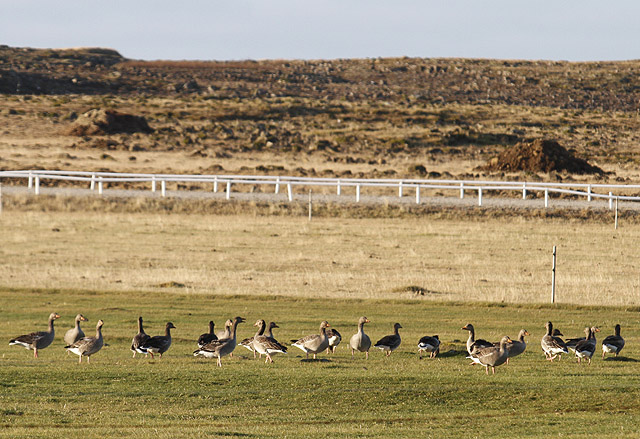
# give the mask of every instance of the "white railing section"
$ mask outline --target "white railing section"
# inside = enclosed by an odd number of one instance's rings
[[[345,187],[355,187],[355,201],[360,203],[362,188],[397,188],[398,197],[402,198],[407,190],[413,189],[415,193],[415,203],[421,204],[421,190],[449,190],[458,192],[460,198],[464,198],[468,192],[476,193],[479,207],[483,205],[483,195],[488,191],[514,191],[522,193],[522,199],[526,199],[529,192],[544,192],[544,206],[549,207],[549,194],[563,194],[586,198],[589,202],[595,198],[609,200],[609,209],[613,209],[613,200],[640,201],[640,196],[627,195],[623,193],[640,192],[640,185],[577,183],[522,182],[510,181],[393,179],[321,178],[307,177],[251,175],[192,175],[170,174],[144,174],[76,171],[25,170],[23,171],[0,171],[0,183],[3,178],[19,178],[27,180],[27,185],[37,196],[40,192],[40,185],[43,180],[57,180],[89,183],[90,190],[96,190],[96,182],[98,194],[102,195],[105,183],[150,183],[150,191],[155,193],[160,182],[161,197],[165,197],[167,193],[166,187],[168,182],[187,183],[207,183],[212,185],[212,191],[217,193],[221,185],[225,187],[225,198],[230,199],[234,185],[273,185],[275,195],[280,192],[281,186],[286,185],[288,201],[293,201],[294,186],[336,187],[336,195],[341,195]],[[599,194],[598,190],[609,190]]]

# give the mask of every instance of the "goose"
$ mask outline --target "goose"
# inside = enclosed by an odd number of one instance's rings
[[[287,354],[287,348],[282,345],[273,338],[262,334],[264,331],[265,324],[264,320],[260,320],[253,325],[259,327],[258,331],[253,338],[252,342],[254,350],[254,353],[265,354],[266,358],[265,363],[273,363],[272,355],[279,353]],[[279,327],[273,322],[271,321],[270,328]]]
[[[68,330],[64,335],[63,340],[69,345],[73,344],[78,340],[85,337],[85,333],[81,330],[80,323],[82,321],[89,321],[82,314],[78,314],[75,318],[75,324],[74,328]]]
[[[131,348],[130,348],[133,353],[133,358],[135,358],[135,353],[139,353],[147,355],[147,352],[140,351],[140,346],[147,341],[150,337],[145,332],[143,328],[143,320],[141,316],[138,319],[138,333],[133,337],[132,341]]]
[[[245,321],[245,319],[238,316],[233,321],[231,328],[231,336],[227,338],[220,338],[209,343],[198,349],[193,352],[193,356],[203,356],[206,358],[217,358],[217,365],[222,368],[221,358],[232,353],[236,346],[236,337],[237,325]]]
[[[596,349],[596,340],[595,333],[597,328],[587,328],[585,329],[587,336],[585,340],[582,340],[577,343],[574,350],[575,354],[578,359],[578,363],[580,363],[582,359],[587,359],[589,364],[591,363],[591,359]]]
[[[507,345],[508,355],[506,362],[509,365],[509,358],[511,358],[521,354],[525,351],[526,347],[526,342],[524,337],[531,334],[525,329],[521,329],[518,336],[518,339]]]
[[[552,362],[556,357],[560,356],[559,361],[563,353],[568,354],[568,350],[566,345],[564,341],[558,336],[553,336],[553,327],[552,322],[548,321],[545,326],[548,332],[541,338],[541,346],[544,353],[545,353],[546,359]]]
[[[472,353],[474,349],[484,347],[489,347],[494,346],[494,344],[483,339],[475,340],[475,330],[473,325],[469,323],[460,329],[469,331],[469,336],[466,344],[467,346],[467,351],[470,356],[466,358],[470,358],[473,360],[471,365],[480,364]]]
[[[614,353],[615,357],[617,357],[619,353],[623,348],[625,344],[625,340],[621,337],[620,332],[621,328],[619,324],[616,324],[615,329],[615,335],[608,336],[603,340],[602,345],[602,358],[605,359],[605,353]]]
[[[165,329],[165,335],[160,337],[160,335],[151,337],[139,346],[140,351],[151,354],[153,360],[154,358],[154,354],[158,354],[162,359],[162,354],[166,352],[170,348],[172,341],[171,337],[170,330],[176,328],[172,322],[167,322]]]
[[[34,358],[38,358],[38,349],[43,349],[49,346],[53,341],[55,336],[54,325],[54,321],[60,317],[60,315],[54,312],[50,314],[48,322],[48,330],[46,331],[33,332],[29,334],[19,336],[9,341],[9,345],[18,345],[30,350],[34,350]]]
[[[197,341],[198,347],[201,347],[210,342],[218,339],[218,338],[214,331],[214,326],[215,326],[213,321],[209,321],[209,331],[210,332],[201,334]]]
[[[352,360],[356,350],[360,352],[365,352],[365,356],[368,361],[369,350],[371,346],[371,341],[368,335],[364,331],[364,324],[371,322],[367,317],[363,316],[358,319],[358,329],[357,333],[352,336],[349,343],[351,349],[352,355]]]
[[[229,318],[225,323],[225,329],[222,331],[217,332],[216,335],[218,339],[230,338],[232,334],[231,333],[231,329],[233,325],[233,321]]]
[[[594,326],[594,327],[589,328],[589,327],[584,328],[585,337],[581,337],[573,338],[565,340],[565,342],[567,346],[567,348],[575,352],[575,349],[578,343],[587,339],[588,339],[590,331],[599,332],[600,332],[600,329]]]
[[[326,328],[331,327],[327,321],[322,321],[320,327],[320,334],[312,334],[301,338],[297,340],[291,340],[294,346],[302,350],[306,355],[307,360],[309,356],[309,353],[313,354],[313,359],[316,360],[316,354],[323,351],[328,348],[329,344]]]
[[[425,336],[420,339],[418,343],[418,350],[420,360],[423,352],[430,352],[430,358],[435,358],[439,352],[440,341],[438,335],[433,336]]]
[[[242,346],[253,352],[254,360],[256,357],[256,353],[255,349],[253,345],[253,341],[255,336],[251,336],[242,340],[239,344]],[[265,331],[266,324],[264,320],[258,319],[253,326],[258,326],[258,335],[263,335]]]
[[[227,339],[231,338],[232,334],[232,330],[231,329],[233,325],[233,321],[232,319],[228,319],[225,323],[225,328],[224,330],[217,333],[216,335],[218,339]],[[228,355],[233,358],[233,352],[232,352]]]
[[[90,363],[90,356],[100,350],[104,345],[101,329],[104,323],[103,320],[98,320],[96,328],[96,337],[85,337],[65,347],[69,353],[71,352],[79,356],[79,363],[81,363],[83,355],[87,357],[87,363]]]
[[[379,340],[374,346],[380,349],[385,352],[386,356],[390,356],[392,352],[400,346],[401,342],[401,338],[398,330],[403,327],[398,323],[394,323],[394,334],[388,335]]]
[[[487,376],[489,367],[493,368],[491,373],[495,374],[495,367],[505,363],[508,357],[508,352],[507,345],[513,341],[508,336],[504,336],[501,340],[499,347],[494,346],[486,347],[475,347],[471,354],[473,356],[478,359],[478,363],[484,366]]]
[[[331,328],[327,330],[327,335],[329,342],[329,346],[327,349],[327,354],[332,353],[330,354],[334,354],[337,347],[340,343],[342,339],[341,334],[336,330],[338,329]]]

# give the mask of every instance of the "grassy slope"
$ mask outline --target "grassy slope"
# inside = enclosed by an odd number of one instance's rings
[[[57,341],[36,360],[24,349],[0,344],[0,437],[100,437],[109,436],[152,437],[301,437],[451,437],[455,436],[480,437],[574,436],[620,437],[632,435],[640,418],[640,389],[636,362],[594,359],[592,366],[578,365],[568,358],[553,364],[545,362],[538,346],[544,322],[550,319],[569,336],[577,335],[586,324],[601,325],[604,336],[620,321],[628,344],[624,356],[635,357],[640,323],[636,310],[536,306],[468,305],[452,303],[418,303],[410,301],[361,301],[139,293],[135,295],[110,292],[3,290],[0,295],[4,308],[0,331],[0,340],[44,326],[43,321],[52,309],[62,314]],[[354,332],[356,317],[365,313],[372,321],[367,330],[373,340],[388,333],[394,321],[403,323],[403,346],[388,359],[375,351],[367,363],[362,356],[352,361],[343,342],[335,356],[324,362],[303,362],[296,348],[270,365],[250,359],[248,351],[238,350],[234,359],[225,358],[221,370],[211,361],[191,357],[194,341],[212,317],[217,323],[237,313],[252,321],[260,317],[276,320],[282,328],[275,335],[282,341],[315,331],[319,321],[326,318],[347,338]],[[471,320],[481,336],[493,340],[506,333],[514,336],[522,326],[531,332],[529,351],[488,378],[480,367],[470,367],[462,354],[466,333],[458,328]],[[71,325],[72,316],[79,310],[91,319],[88,329],[100,318],[105,319],[104,335],[110,345],[94,356],[93,364],[80,364],[63,353],[60,334]],[[148,333],[158,333],[166,320],[175,322],[174,344],[163,360],[132,359],[128,349],[138,313],[146,316]],[[445,344],[440,359],[418,361],[414,348],[420,335],[438,333]],[[240,337],[248,336],[254,328],[240,326]]]

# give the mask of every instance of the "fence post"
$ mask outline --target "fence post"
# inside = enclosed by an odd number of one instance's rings
[[[553,253],[552,274],[552,278],[551,299],[551,304],[555,303],[555,288],[556,268],[556,246],[553,246]]]
[[[102,177],[99,177],[98,186],[98,194],[101,195],[103,194],[103,186]]]
[[[90,190],[93,191],[95,190],[95,174],[92,174],[90,186]]]
[[[614,229],[617,230],[618,226],[618,196],[616,196],[615,201],[615,224]]]
[[[527,194],[526,186],[526,182],[524,182],[523,185],[523,189],[522,194],[523,200],[526,200]]]
[[[231,187],[231,181],[229,180],[226,185],[226,194],[225,196],[228,201],[230,199]]]
[[[36,174],[34,183],[35,185],[34,189],[35,195],[39,195],[40,191],[40,177],[37,175]]]
[[[404,182],[400,181],[398,187],[398,195],[401,199],[403,196],[403,183]]]
[[[29,172],[28,183],[28,187],[30,190],[33,186],[33,176],[31,172]]]
[[[464,182],[461,182],[460,185],[460,199],[464,199]]]
[[[276,180],[275,189],[275,194],[278,194],[280,189],[280,177],[278,176]]]
[[[545,189],[545,198],[544,205],[546,209],[548,206],[548,202],[549,196],[548,189]]]
[[[292,193],[292,186],[290,182],[288,183],[287,184],[288,200],[291,202],[293,198]]]
[[[356,202],[360,203],[360,197],[361,185],[358,183],[356,186]]]
[[[478,205],[481,206],[482,206],[482,187],[479,187],[478,190]]]
[[[167,181],[163,180],[161,182],[161,196],[164,197],[166,196],[166,182]]]
[[[420,204],[421,200],[420,201],[421,196],[420,191],[420,187],[418,184],[416,187],[416,204]]]
[[[613,201],[612,192],[609,192],[609,210],[612,210],[613,206]]]
[[[153,176],[152,177],[152,192],[156,192],[156,179],[155,175]]]
[[[337,195],[340,196],[341,194],[341,181],[339,178],[337,181]]]
[[[587,197],[589,202],[592,201],[592,188],[590,184],[588,186],[588,197]]]
[[[216,176],[214,177],[213,188],[213,192],[216,193],[217,193],[218,189],[218,177]]]

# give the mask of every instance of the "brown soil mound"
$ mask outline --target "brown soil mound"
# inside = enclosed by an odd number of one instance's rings
[[[120,133],[132,133],[137,132],[150,133],[154,131],[148,124],[144,117],[121,113],[110,110],[92,109],[79,117],[66,131],[66,135],[75,135],[79,136],[92,135],[100,135]]]
[[[509,148],[503,152],[497,157],[492,158],[486,165],[479,169],[489,171],[496,171],[513,172],[517,171],[534,172],[541,172],[548,173],[552,171],[558,172],[563,171],[575,174],[604,174],[603,170],[596,166],[591,165],[585,160],[574,156],[557,142],[550,140],[538,140],[528,143],[519,143]]]

